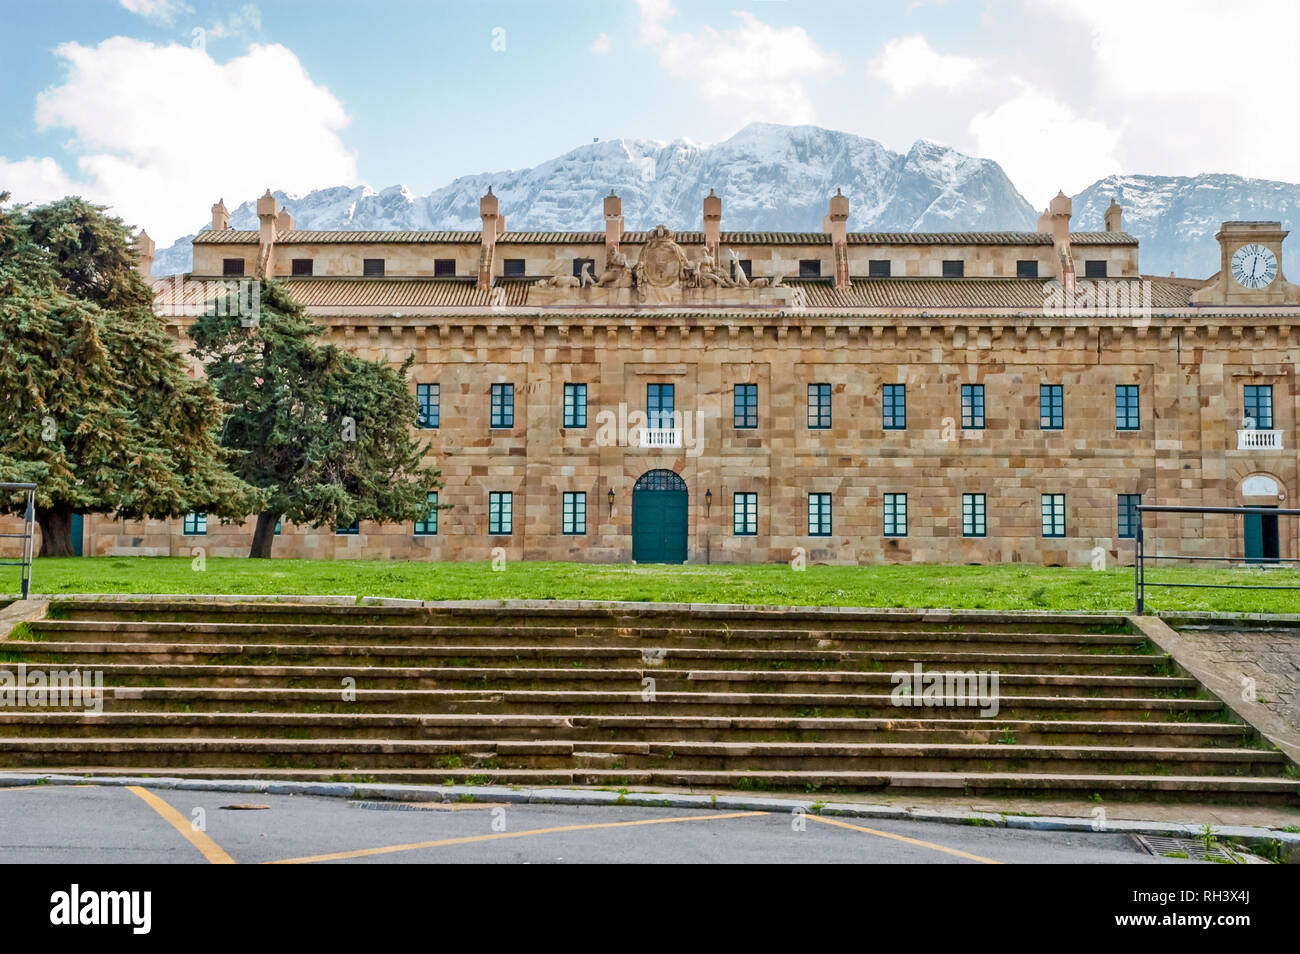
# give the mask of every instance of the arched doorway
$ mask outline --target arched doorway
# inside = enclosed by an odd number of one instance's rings
[[[687,555],[688,512],[688,492],[685,483],[679,475],[667,469],[656,469],[643,474],[636,482],[633,489],[632,518],[633,560],[638,563],[684,563]]]
[[[1278,562],[1280,556],[1280,539],[1278,516],[1256,513],[1243,515],[1244,556],[1247,562],[1254,563]],[[1243,479],[1240,488],[1243,506],[1266,509],[1276,509],[1282,494],[1279,483],[1271,476],[1266,474],[1255,474]]]

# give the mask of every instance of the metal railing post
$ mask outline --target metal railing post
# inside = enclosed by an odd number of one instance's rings
[[[35,516],[34,512],[35,490],[28,490],[27,495],[24,531],[25,535],[21,586],[22,600],[28,600],[30,592],[31,574],[33,555],[33,541]]]
[[[1144,582],[1143,578],[1144,560],[1143,510],[1138,506],[1137,511],[1137,522],[1135,540],[1135,611],[1136,615],[1144,615]]]

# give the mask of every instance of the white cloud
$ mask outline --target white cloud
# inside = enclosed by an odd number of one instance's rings
[[[256,5],[249,3],[242,6],[225,19],[216,21],[207,31],[208,38],[221,39],[231,37],[240,37],[259,32],[262,26],[260,9]]]
[[[977,114],[970,122],[970,133],[975,138],[977,155],[997,161],[1029,202],[1041,211],[1059,189],[1073,195],[1101,177],[1123,171],[1119,158],[1120,132],[1099,120],[1081,116],[1050,93],[1023,81],[1016,81],[1020,92],[991,110]]]
[[[182,13],[193,13],[193,8],[180,0],[120,0],[120,5],[129,12],[160,22],[169,23]]]
[[[821,49],[801,27],[772,27],[745,11],[733,11],[740,24],[735,29],[719,31],[708,27],[696,34],[670,31],[663,22],[675,13],[668,0],[637,0],[641,13],[640,40],[656,50],[661,64],[672,76],[697,82],[700,95],[710,106],[737,125],[757,120],[785,123],[806,123],[815,121],[815,112],[806,82],[829,78],[843,71],[838,56]]]
[[[1227,4],[1213,0],[1147,0],[1137,3],[1115,0],[1033,0],[1037,9],[1065,20],[1065,36],[1075,43],[1091,36],[1093,103],[1125,128],[1126,155],[1138,171],[1181,175],[1213,171],[1300,181],[1300,127],[1289,118],[1287,104],[1294,81],[1294,39],[1300,32],[1300,4],[1242,0]]]
[[[605,55],[611,51],[611,40],[607,33],[601,33],[592,43],[588,49],[593,53]]]
[[[338,135],[349,119],[341,103],[329,90],[313,81],[291,50],[279,45],[253,45],[246,54],[219,65],[206,52],[177,44],[162,46],[118,36],[91,48],[70,42],[55,49],[68,66],[65,82],[38,95],[35,118],[39,129],[64,128],[72,131],[79,173],[68,177],[51,158],[0,161],[0,181],[14,192],[14,201],[49,199],[73,191],[112,207],[116,215],[147,229],[161,247],[204,223],[210,203],[223,196],[231,204],[254,198],[269,187],[294,192],[358,182],[356,157]]]
[[[921,88],[931,87],[946,90],[960,89],[969,85],[980,78],[984,65],[980,60],[966,56],[940,54],[934,50],[924,36],[915,34],[910,36],[896,38],[887,42],[881,55],[869,63],[868,74],[884,82],[894,93],[905,95]]]

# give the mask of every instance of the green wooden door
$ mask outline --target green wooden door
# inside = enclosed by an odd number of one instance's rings
[[[1244,522],[1245,555],[1247,562],[1275,562],[1280,555],[1278,525],[1278,517],[1264,514],[1244,514],[1243,518]]]
[[[71,542],[74,556],[83,556],[84,522],[83,515],[78,513],[71,514],[70,530]]]
[[[684,563],[687,556],[688,494],[680,477],[670,471],[652,471],[642,477],[634,488],[632,522],[633,560],[638,563]]]

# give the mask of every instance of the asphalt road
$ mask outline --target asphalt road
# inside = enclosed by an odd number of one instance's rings
[[[908,864],[1053,863],[1188,863],[1145,854],[1126,834],[1042,832],[939,823],[794,816],[790,814],[618,806],[606,807],[471,803],[414,807],[400,803],[365,802],[301,795],[253,795],[115,787],[44,785],[0,790],[0,862],[5,863],[607,863],[904,863]]]

